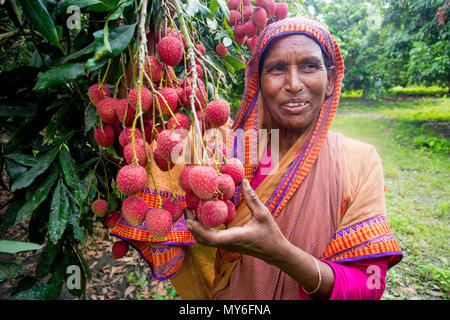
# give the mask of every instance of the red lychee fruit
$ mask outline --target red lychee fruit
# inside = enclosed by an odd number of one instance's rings
[[[112,254],[115,259],[119,259],[123,257],[128,253],[129,247],[127,242],[122,240],[114,242],[114,243],[112,247]]]
[[[217,99],[210,102],[207,106],[205,110],[205,116],[207,121],[211,123],[211,125],[215,127],[219,127],[223,125],[227,122],[230,115],[230,107],[227,101],[221,99]]]
[[[182,189],[187,192],[191,192],[192,191],[189,184],[189,174],[191,170],[196,166],[193,165],[187,165],[181,172],[179,178],[179,183]]]
[[[100,84],[95,84],[91,86],[90,86],[88,90],[88,95],[91,102],[94,106],[97,106],[98,102],[102,100],[107,97],[111,97],[111,93],[109,88],[105,85],[103,84],[100,88]]]
[[[160,61],[158,61],[156,57],[152,56],[148,56],[147,60],[145,62],[144,69],[145,71],[148,75],[151,80],[155,83],[159,83],[161,80],[163,73],[163,67]]]
[[[236,209],[234,205],[230,200],[226,200],[225,202],[227,206],[228,210],[227,217],[224,222],[225,225],[227,225],[232,221],[234,220],[236,213]]]
[[[198,219],[202,224],[212,228],[218,227],[220,225],[225,221],[228,215],[228,208],[225,202],[221,200],[208,200],[210,201],[201,202],[197,209],[197,215]]]
[[[116,113],[116,106],[120,99],[119,99],[107,97],[103,99],[98,102],[96,109],[99,116],[102,121],[108,124],[114,124],[117,118]]]
[[[160,57],[163,62],[164,63],[170,66],[176,66],[180,62],[183,57],[183,50],[184,50],[182,42],[176,37],[171,36],[167,36],[160,39],[157,49]]]
[[[235,184],[233,178],[227,174],[222,174],[218,176],[219,180],[219,185],[218,189],[222,192],[224,201],[225,200],[229,200],[233,197],[235,190]]]
[[[91,206],[91,209],[94,213],[95,214],[100,217],[104,217],[108,209],[108,203],[106,200],[98,199],[94,201]]]
[[[180,201],[172,198],[168,198],[164,200],[162,204],[162,208],[166,210],[170,213],[172,217],[172,221],[175,222],[182,216],[183,212],[183,207]]]
[[[239,0],[229,0],[227,5],[230,11],[231,10],[237,10],[239,7],[241,1]]]
[[[177,83],[175,80],[175,74],[173,68],[170,66],[165,65],[164,67],[163,76],[161,82],[161,87],[172,87],[176,85]]]
[[[258,33],[258,27],[250,20],[251,21],[247,21],[244,25],[245,34],[249,37],[247,38],[251,38],[254,36]]]
[[[265,5],[263,7],[266,11],[268,17],[271,17],[275,15],[276,8],[276,4],[275,1],[271,0],[266,0],[265,3]]]
[[[147,212],[145,219],[145,227],[153,237],[160,239],[161,238],[165,238],[169,234],[172,227],[172,216],[168,210],[157,208],[150,208]]]
[[[132,135],[133,131],[132,128],[125,128],[119,135],[118,141],[119,139],[119,143],[124,149],[127,144],[131,143],[132,139]],[[135,129],[134,132],[134,138],[135,140],[140,139],[142,139],[142,135],[139,129]]]
[[[170,36],[178,38],[178,31],[168,26],[164,32],[164,29],[162,28],[156,32],[155,33],[155,39],[156,43],[158,43],[162,37]]]
[[[126,198],[122,205],[122,211],[125,218],[129,223],[135,226],[139,226],[145,218],[146,213],[148,209],[147,202],[143,199],[136,196],[131,196]]]
[[[254,47],[254,43],[253,38],[248,39],[246,40],[246,44],[247,48],[251,51],[253,51]]]
[[[125,195],[132,195],[137,193],[143,190],[147,187],[147,172],[145,168],[139,165],[135,165],[131,164],[132,165],[127,165],[121,168],[118,173],[116,179],[117,187],[120,192]]]
[[[198,78],[202,78],[203,74],[203,70],[200,64],[196,63],[196,70]],[[190,72],[192,68],[192,64],[190,67],[189,65],[188,72]]]
[[[245,37],[246,33],[246,30],[243,24],[237,24],[234,28],[233,33],[235,38],[241,39]]]
[[[203,108],[206,106],[207,102],[207,95],[206,93],[204,84],[202,80],[198,79],[197,84],[197,88],[195,92],[196,99],[194,99],[194,105],[196,110],[199,110],[199,108]],[[189,109],[191,105],[190,98],[191,95],[193,90],[191,85],[186,85],[184,90],[185,90],[183,95],[184,103],[182,104],[189,106]]]
[[[189,129],[190,131],[191,124],[190,120],[188,116],[182,113],[175,113],[173,118],[172,116],[168,121],[167,126],[168,130],[173,130],[174,132],[180,134],[184,139],[189,133]],[[178,125],[175,120],[175,118],[178,122]]]
[[[101,127],[97,127],[94,131],[94,138],[100,146],[104,147],[108,147],[112,145],[114,143],[115,137],[115,132],[112,126],[108,125],[104,125]],[[102,132],[102,128],[103,126],[103,130]]]
[[[141,100],[141,104],[142,112],[145,113],[153,109],[152,108],[153,99],[151,91],[145,87],[141,87],[141,95],[140,93]],[[134,110],[138,110],[138,96],[139,88],[134,88],[129,92],[128,99],[130,105]]]
[[[239,159],[235,158],[229,158],[226,163],[221,166],[221,173],[224,174],[231,176],[235,184],[236,185],[240,185],[244,177],[245,172],[244,167],[242,163]]]
[[[219,182],[218,175],[215,169],[209,166],[196,166],[190,170],[189,175],[189,185],[191,189],[200,199],[205,200],[209,200],[213,198],[218,188]]]
[[[246,22],[251,18],[253,13],[253,8],[252,10],[251,6],[244,6],[243,11],[243,15],[245,23]]]
[[[159,134],[163,129],[163,127],[160,123],[156,124],[152,135],[152,132],[153,128],[152,123],[146,123],[148,124],[144,124],[145,138],[145,140],[149,143],[151,143]]]
[[[266,25],[267,15],[266,11],[262,8],[258,8],[253,12],[252,19],[253,23],[260,29],[264,29],[265,25]]]
[[[275,15],[278,20],[282,20],[282,19],[286,18],[286,17],[288,13],[288,6],[286,3],[280,2],[278,3],[276,3]]]
[[[129,104],[127,99],[122,99],[117,103],[116,108],[116,115],[118,119],[121,123],[125,123],[126,126],[131,126],[134,120],[136,112],[135,111]]]
[[[240,38],[235,37],[236,44],[237,43],[240,47],[246,40],[247,38],[244,34],[244,37]]]
[[[156,148],[153,153],[153,156],[156,163],[160,170],[165,172],[169,170],[169,166],[171,170],[175,165],[175,163],[171,161],[169,161],[162,156],[158,148]]]
[[[139,139],[135,140],[135,150],[139,165],[144,166],[147,164],[147,159],[143,139]],[[124,158],[128,164],[132,164],[134,155],[133,152],[133,147],[132,143],[128,143],[125,147],[123,151]],[[150,145],[146,142],[145,141],[145,146],[149,155],[151,152]]]
[[[220,44],[217,44],[215,50],[218,55],[222,57],[226,56],[228,54],[228,50],[222,43],[218,43]]]
[[[172,113],[176,111],[178,104],[178,97],[177,93],[175,89],[170,87],[164,87],[157,91],[161,94],[156,94],[162,114],[166,116],[167,116],[171,114],[169,110],[169,107],[172,112]]]
[[[241,18],[241,13],[239,11],[235,10],[230,10],[230,16],[227,22],[229,26],[234,26],[240,22]]]
[[[182,136],[170,130],[164,130],[157,136],[157,147],[161,155],[166,159],[175,162],[178,157],[181,153],[183,144],[183,140]]]
[[[206,54],[206,50],[203,44],[199,43],[200,44],[196,44],[197,51],[198,49],[202,55],[205,56]]]
[[[104,217],[104,222],[107,227],[110,228],[114,227],[120,218],[121,216],[119,212],[117,211],[109,211]]]
[[[196,210],[200,202],[200,198],[199,198],[192,192],[186,192],[185,196],[186,206],[192,210]]]

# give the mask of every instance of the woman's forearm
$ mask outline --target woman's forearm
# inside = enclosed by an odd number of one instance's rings
[[[276,266],[296,281],[308,292],[310,292],[316,289],[319,283],[319,266],[321,280],[319,289],[314,294],[314,296],[320,299],[328,299],[332,292],[335,279],[334,273],[331,267],[327,264],[317,259],[317,264],[312,256],[299,248],[292,244],[286,239],[279,250],[280,254],[271,261],[267,261],[267,262]]]

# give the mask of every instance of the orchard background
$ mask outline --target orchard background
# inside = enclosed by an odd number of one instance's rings
[[[172,28],[188,39],[182,61],[173,67],[175,79],[184,79],[193,73],[189,67],[197,60],[200,65],[207,100],[226,99],[230,106],[232,119],[238,107],[243,90],[245,66],[251,52],[253,35],[243,37],[236,26],[244,23],[244,3],[237,8],[225,0],[162,1],[102,0],[0,0],[0,137],[1,141],[0,256],[0,298],[5,299],[172,299],[178,296],[168,282],[159,283],[152,280],[147,266],[131,248],[124,258],[116,260],[111,256],[111,246],[116,239],[110,238],[104,217],[92,213],[91,205],[98,198],[108,201],[108,212],[120,211],[124,196],[116,189],[115,178],[124,161],[119,144],[101,148],[94,137],[94,132],[101,122],[95,106],[89,98],[88,88],[100,82],[109,88],[113,97],[125,99],[130,89],[144,84],[137,67],[144,62],[139,53],[158,56],[156,33]],[[285,1],[289,16],[308,15],[327,25],[341,48],[346,66],[341,104],[332,129],[375,145],[382,156],[387,187],[386,198],[388,218],[405,254],[403,261],[388,273],[388,285],[383,299],[449,299],[450,272],[448,267],[449,201],[449,129],[450,107],[448,97],[450,73],[448,16],[450,4],[447,0],[301,1]],[[80,286],[67,286],[72,279],[68,266],[77,266],[81,277]],[[188,43],[203,45],[206,53],[202,56]],[[265,4],[253,0],[249,6],[254,10]],[[161,119],[155,116],[152,120],[152,133]],[[233,23],[233,11],[240,11],[242,16]],[[188,101],[180,110],[190,115]],[[166,86],[171,71],[166,67]],[[273,21],[269,11],[266,23]]]

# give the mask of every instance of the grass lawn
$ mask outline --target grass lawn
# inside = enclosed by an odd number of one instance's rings
[[[331,130],[374,145],[382,158],[385,175],[387,218],[403,250],[404,258],[400,263],[388,271],[386,290],[382,299],[450,299],[450,270],[449,265],[450,243],[450,171],[449,150],[450,98],[424,98],[401,100],[382,100],[372,101],[360,99],[342,99],[338,112],[332,125]]]

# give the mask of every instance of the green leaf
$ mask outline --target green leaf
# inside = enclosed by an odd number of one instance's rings
[[[67,64],[55,66],[48,70],[44,72],[39,73],[37,82],[33,90],[45,89],[52,86],[56,86],[64,84],[72,80],[85,75],[84,63],[67,63]]]
[[[6,253],[15,254],[19,252],[34,250],[38,250],[39,249],[43,246],[35,243],[7,240],[0,240],[0,253]]]
[[[65,64],[69,61],[75,59],[76,59],[84,55],[93,53],[95,49],[95,42],[93,42],[91,43],[82,49],[69,55],[62,58],[60,62],[61,64]]]
[[[38,156],[37,163],[32,168],[21,175],[16,179],[11,187],[12,192],[27,187],[41,174],[49,167],[55,158],[58,152],[58,147],[55,147],[49,151],[45,155]]]
[[[230,55],[228,55],[222,58],[222,59],[226,60],[228,63],[232,65],[235,71],[236,71],[247,68],[246,67],[246,64],[242,62],[242,61],[235,57]]]
[[[69,212],[69,201],[67,197],[66,187],[64,183],[60,181],[56,187],[53,196],[51,204],[51,208],[48,226],[49,226],[49,238],[53,243],[57,243],[62,236],[66,228],[68,222]]]
[[[51,174],[48,177],[37,189],[32,195],[25,203],[22,207],[17,214],[15,221],[15,225],[16,224],[27,218],[47,197],[51,188],[60,173],[56,171]]]
[[[95,44],[95,55],[90,59],[86,62],[86,68],[91,71],[103,65],[107,62],[110,57],[115,57],[119,55],[128,45],[133,38],[136,24],[128,25],[115,27],[109,29],[109,43],[111,49],[109,53],[104,40],[105,33],[104,30],[99,30],[94,32]]]
[[[52,285],[45,285],[41,286],[24,291],[18,293],[8,299],[9,300],[45,300],[48,294],[52,287]]]
[[[5,155],[5,159],[6,158],[10,159],[24,166],[31,167],[37,164],[37,160],[34,156],[30,155],[23,154],[16,152],[12,152],[14,153],[9,153]]]
[[[105,47],[108,52],[108,53],[112,53],[111,45],[110,44],[109,39],[109,35],[108,20],[105,24],[103,31],[103,42]]]
[[[3,235],[9,228],[15,224],[16,217],[18,212],[23,206],[25,202],[25,201],[21,199],[17,200],[18,196],[16,195],[15,195],[7,210],[2,216],[0,228],[0,235]]]
[[[43,251],[39,256],[36,268],[35,274],[36,280],[40,280],[45,276],[50,273],[54,262],[58,254],[61,252],[62,248],[63,240],[59,240],[55,245],[52,241],[47,241],[46,245]]]
[[[52,117],[46,129],[45,128],[45,132],[43,140],[44,144],[46,144],[51,143],[55,136],[61,132],[58,132],[62,126],[62,122],[66,119],[66,117],[70,110],[71,106],[69,104],[65,104],[67,105],[62,106]]]
[[[12,160],[8,159],[6,159],[5,162],[5,168],[12,182],[14,181],[28,170],[27,167],[24,166]]]
[[[45,38],[53,45],[61,49],[61,45],[59,44],[58,37],[54,22],[51,16],[44,5],[44,1],[40,0],[35,0],[31,1],[27,0],[19,0],[27,16],[30,20],[34,28]]]
[[[53,269],[51,275],[52,273],[50,280],[49,278],[48,284],[52,285],[52,287],[48,294],[46,298],[48,300],[58,300],[61,294],[62,289],[64,282],[66,268],[63,254],[59,255],[56,261],[55,260],[55,265]]]
[[[219,7],[219,5],[217,1],[218,0],[212,0],[210,4],[209,9],[213,14],[216,12]]]
[[[74,161],[69,153],[66,148],[62,148],[60,151],[58,156],[60,165],[62,169],[66,183],[72,190],[74,194],[76,200],[76,204],[80,207],[82,207],[84,203],[86,196],[85,188],[81,181],[80,177],[78,175],[77,169],[75,165]]]
[[[222,0],[217,0],[218,3],[222,12],[227,20],[230,18],[230,13],[226,3],[226,1]]]
[[[6,280],[10,280],[15,279],[22,275],[26,272],[26,270],[22,265],[18,264],[13,261],[6,263],[1,263],[0,261],[0,282],[2,282]]]
[[[84,117],[85,123],[84,133],[86,133],[90,131],[94,127],[97,122],[98,115],[95,107],[91,104],[88,104],[90,105],[86,108]]]
[[[36,115],[36,107],[28,101],[19,99],[17,100],[4,100],[0,101],[0,117],[30,117]]]
[[[80,240],[84,245],[85,241],[85,228],[81,226],[80,225],[81,210],[80,209],[76,203],[74,195],[69,191],[71,190],[67,190],[67,195],[69,202],[69,213],[68,224],[72,225],[74,238]]]

